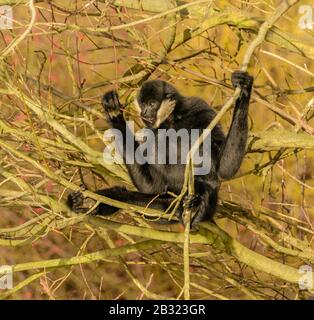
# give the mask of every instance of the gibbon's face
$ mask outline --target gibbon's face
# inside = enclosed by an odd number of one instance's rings
[[[143,102],[140,105],[140,115],[146,127],[154,127],[155,124],[157,119],[157,113],[160,106],[160,102],[156,100],[150,99],[150,100]]]
[[[144,124],[148,128],[158,128],[169,116],[173,111],[176,103],[175,98],[176,93],[176,89],[169,84],[164,81],[158,80],[152,80],[144,83],[141,88],[137,98],[137,104],[139,108],[139,112]]]

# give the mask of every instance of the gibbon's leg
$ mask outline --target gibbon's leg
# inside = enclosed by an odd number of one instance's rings
[[[135,186],[140,190],[145,190],[148,194],[152,190],[154,173],[154,168],[147,163],[139,164],[135,161],[134,156],[135,151],[139,145],[130,129],[128,127],[124,119],[123,115],[121,111],[121,105],[119,101],[118,95],[116,91],[110,91],[103,96],[102,102],[106,118],[114,129],[118,129],[122,134],[123,139],[122,143],[118,143],[119,152],[122,153],[124,161],[127,167],[130,176]],[[128,140],[132,139],[134,143],[134,147],[127,144],[127,136]],[[127,159],[132,157],[132,163],[128,163]]]
[[[147,207],[163,211],[165,211],[169,206],[174,199],[175,198],[167,194],[155,195],[129,191],[122,187],[115,187],[107,189],[98,190],[94,193],[105,196],[112,199],[127,203],[131,205],[136,205],[140,206],[144,208]],[[84,198],[81,192],[74,192],[69,195],[67,203],[72,210],[77,213],[82,213],[87,212],[90,208],[84,208]],[[102,203],[90,213],[92,214],[103,215],[110,215],[114,213],[119,210],[119,208],[109,205]]]
[[[240,95],[236,102],[232,121],[226,140],[225,144],[220,155],[219,168],[218,174],[221,179],[228,179],[234,176],[238,170],[240,166],[245,154],[248,131],[248,110],[249,104],[253,81],[253,78],[247,72],[235,71],[232,75],[231,81],[234,87],[239,87],[241,91]]]

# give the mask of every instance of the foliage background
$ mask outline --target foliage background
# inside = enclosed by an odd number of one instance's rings
[[[279,5],[279,1],[154,1],[143,0],[93,1],[34,1],[35,14],[32,25],[28,1],[0,1],[13,6],[14,26],[12,30],[0,30],[1,60],[0,117],[0,265],[14,265],[14,290],[0,292],[3,299],[119,299],[182,298],[185,279],[182,238],[184,229],[178,225],[165,227],[147,222],[127,206],[108,220],[73,217],[63,203],[70,189],[78,189],[83,177],[90,190],[116,185],[132,186],[123,166],[109,167],[102,159],[102,135],[107,126],[101,111],[100,100],[105,91],[117,88],[127,106],[126,115],[134,117],[132,100],[137,89],[146,78],[161,78],[172,83],[185,95],[201,96],[218,111],[233,92],[230,83],[231,72],[239,68],[249,45],[256,35],[263,21],[271,16]],[[303,4],[311,5],[311,1],[298,1],[280,18],[251,59],[249,71],[255,78],[250,115],[250,139],[246,158],[236,178],[223,183],[220,194],[221,201],[216,218],[220,230],[207,223],[200,235],[191,235],[189,270],[191,298],[203,299],[301,299],[311,297],[312,291],[300,290],[297,281],[298,269],[302,264],[311,266],[314,259],[313,244],[313,125],[313,71],[314,47],[313,30],[300,30],[298,7]],[[222,118],[223,127],[227,130],[232,114],[231,110]],[[170,232],[159,234],[157,229]],[[114,247],[122,247],[121,251],[115,251]],[[133,225],[144,229],[132,229]]]

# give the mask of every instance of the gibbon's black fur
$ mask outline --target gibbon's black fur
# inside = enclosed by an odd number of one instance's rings
[[[197,229],[199,222],[211,219],[216,211],[220,181],[234,176],[239,168],[245,153],[248,131],[248,111],[253,79],[247,72],[235,71],[231,79],[233,86],[241,89],[240,95],[236,102],[231,125],[226,137],[218,123],[211,133],[211,169],[207,175],[194,176],[195,191],[192,197],[185,197],[176,214],[182,222],[183,207],[187,207],[193,210],[193,218],[191,225],[193,229]],[[143,83],[137,98],[137,103],[140,109],[141,117],[146,127],[155,130],[159,128],[167,129],[172,128],[176,130],[183,128],[188,129],[205,129],[216,115],[215,111],[203,100],[197,97],[184,97],[169,83],[159,80],[153,80]],[[167,191],[179,194],[183,185],[185,164],[138,164],[135,160],[135,164],[126,164],[130,177],[139,192],[129,191],[122,187],[116,187],[95,191],[99,194],[120,201],[145,207],[150,203],[149,207],[165,211],[174,199]],[[132,134],[128,129],[121,110],[121,106],[116,90],[104,94],[102,102],[105,114],[112,128],[119,129],[123,135],[123,149],[127,154],[126,135]],[[68,205],[75,212],[85,212],[89,209],[81,208],[83,201],[81,192],[73,192],[68,197]],[[92,212],[98,215],[109,215],[120,209],[102,203]],[[135,141],[135,150],[139,142]]]

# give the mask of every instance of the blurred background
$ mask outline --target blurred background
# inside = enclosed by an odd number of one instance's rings
[[[139,243],[144,238],[124,230],[96,226],[72,216],[65,204],[66,195],[71,191],[69,183],[79,186],[84,180],[90,191],[118,184],[133,188],[123,165],[109,166],[102,161],[103,133],[108,127],[102,114],[101,97],[107,90],[118,89],[128,117],[135,116],[133,100],[140,85],[147,79],[163,79],[173,84],[182,94],[200,96],[218,112],[233,92],[230,80],[232,71],[239,69],[247,49],[264,21],[274,14],[281,1],[159,1],[139,0],[38,1],[0,1],[0,5],[9,5],[13,12],[13,23],[10,29],[0,28],[0,81],[0,265],[14,265],[14,287],[10,290],[0,290],[0,297],[7,299],[133,299],[182,298],[184,281],[183,244],[171,242],[151,245],[148,249],[125,252],[121,256],[101,255],[92,258],[88,254]],[[259,257],[267,257],[276,263],[265,272],[243,261],[241,257],[209,244],[190,244],[191,299],[309,299],[312,295],[311,290],[301,290],[299,284],[289,279],[286,266],[297,272],[300,266],[312,266],[314,258],[313,244],[314,226],[313,135],[314,47],[313,30],[303,26],[313,5],[312,1],[298,1],[278,21],[252,56],[248,70],[254,77],[254,90],[250,107],[250,138],[246,157],[236,177],[222,184],[216,223],[236,241],[259,255],[251,257],[258,265]],[[174,233],[184,232],[182,225],[162,226],[150,223],[133,210],[122,210],[108,219],[122,225],[143,227],[148,230],[161,229]],[[223,118],[221,122],[226,133],[232,117],[232,109]],[[64,259],[84,257],[74,264]]]

